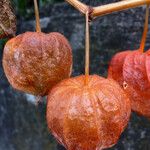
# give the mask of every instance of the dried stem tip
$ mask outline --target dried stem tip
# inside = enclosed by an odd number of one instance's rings
[[[139,51],[144,52],[145,44],[148,30],[148,26],[149,14],[149,5],[147,5],[146,11],[145,20],[144,29],[142,37]]]
[[[34,6],[35,10],[36,24],[36,30],[37,32],[41,32],[40,22],[39,11],[37,1],[38,0],[34,0]]]

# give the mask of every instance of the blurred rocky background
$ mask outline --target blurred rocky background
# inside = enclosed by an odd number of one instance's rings
[[[3,46],[7,39],[5,39],[0,41],[0,66],[1,64],[0,71],[0,150],[66,150],[59,145],[48,131],[45,118],[46,104],[46,98],[43,98],[43,102],[36,106],[35,100],[39,98],[27,94],[21,93],[13,89],[8,82],[4,74],[2,66],[2,60]],[[107,76],[107,69],[111,58],[116,52],[131,49],[131,50],[138,49],[140,43],[144,22],[145,6],[133,9],[98,18],[92,22],[90,28],[91,32],[91,36],[90,69],[91,74],[98,74],[103,76]],[[39,0],[40,9],[41,23],[42,31],[47,33],[50,32],[59,32],[65,35],[70,42],[73,49],[74,59],[73,71],[72,76],[75,76],[84,73],[84,33],[85,23],[84,17],[71,6],[61,0]],[[117,145],[110,149],[113,150],[150,150],[150,121],[133,113],[131,119],[127,128],[121,137]],[[17,35],[26,31],[35,31],[35,27],[33,3],[33,0],[13,0],[13,6],[16,12],[17,18]],[[82,1],[92,5],[101,5],[105,3],[113,2],[113,0],[82,0]],[[147,50],[150,46],[150,30],[149,30],[146,47]]]

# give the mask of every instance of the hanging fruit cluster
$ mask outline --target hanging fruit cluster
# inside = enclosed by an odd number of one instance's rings
[[[85,75],[69,78],[72,70],[72,51],[69,43],[65,37],[59,33],[52,33],[46,34],[41,32],[37,2],[38,1],[34,0],[36,21],[36,32],[27,32],[10,39],[5,45],[3,57],[3,66],[7,79],[14,88],[24,92],[42,96],[48,95],[47,102],[47,110],[46,114],[47,124],[52,133],[58,141],[60,143],[68,150],[99,150],[111,147],[116,144],[121,134],[127,126],[131,113],[131,109],[147,117],[150,117],[150,55],[150,51],[143,52],[145,43],[148,26],[148,21],[149,5],[147,6],[145,26],[141,44],[139,50],[133,51],[127,51],[116,54],[111,61],[108,73],[108,79],[97,75],[89,75],[89,54],[90,48],[89,37],[89,18],[91,19],[96,16],[105,14],[117,10],[129,8],[135,5],[137,6],[148,3],[142,1],[133,2],[130,1],[120,2],[115,5],[109,7],[101,6],[95,9],[90,8],[78,1],[66,0],[79,10],[85,14],[86,25],[85,44]]]

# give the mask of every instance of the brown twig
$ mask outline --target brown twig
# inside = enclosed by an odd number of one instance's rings
[[[102,16],[108,14],[113,13],[111,12],[116,12],[124,10],[131,8],[133,8],[141,6],[146,4],[150,4],[150,0],[124,0],[126,1],[122,1],[114,3],[101,6],[95,7],[93,8],[92,17]]]
[[[90,47],[89,36],[89,11],[87,11],[85,16],[86,22],[85,38],[85,85],[87,85],[89,76],[89,54],[90,56],[89,51]]]
[[[89,7],[85,4],[84,4],[81,2],[77,0],[66,0],[67,2],[73,6],[82,13],[85,14],[86,14],[86,12],[88,8]]]
[[[113,3],[100,6],[94,7],[93,6],[92,12],[91,12],[89,17],[91,18],[95,18],[99,16],[107,15],[108,14],[119,11],[126,10],[126,9],[138,7],[146,4],[150,4],[150,0],[124,0],[122,1]],[[78,10],[84,14],[85,14],[87,10],[90,7],[82,3],[77,0],[65,0],[73,6]]]
[[[144,52],[145,44],[148,30],[148,26],[149,12],[149,5],[147,5],[146,11],[145,20],[144,29],[142,37],[139,51]]]
[[[38,0],[34,0],[34,6],[35,10],[36,24],[36,30],[37,32],[41,32],[40,21],[39,13],[37,1]]]

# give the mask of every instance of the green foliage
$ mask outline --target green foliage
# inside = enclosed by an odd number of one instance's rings
[[[7,41],[7,39],[1,39],[0,42],[0,50],[1,52],[4,46]]]
[[[50,4],[54,3],[61,2],[64,0],[39,0],[40,7],[41,6],[43,6],[47,4],[48,3],[52,3]]]
[[[27,6],[27,0],[13,0],[13,2],[15,6],[16,11],[19,13],[24,14],[25,12],[25,10]]]
[[[30,14],[33,10],[33,4],[34,6],[33,1],[34,0],[12,0],[14,6],[17,13],[18,14],[21,16],[28,17],[29,14],[30,16]],[[39,4],[39,7],[42,7],[48,5],[46,4],[51,4],[64,1],[65,0],[38,0]]]

